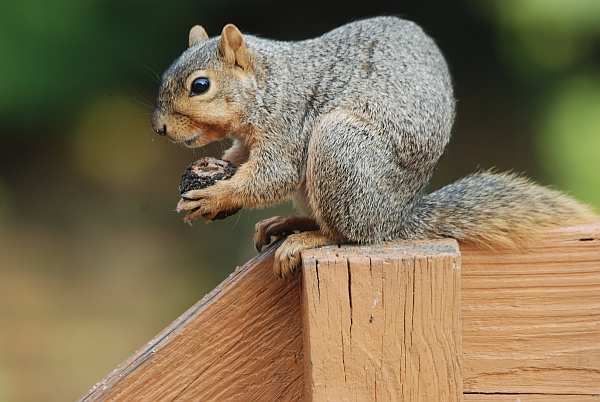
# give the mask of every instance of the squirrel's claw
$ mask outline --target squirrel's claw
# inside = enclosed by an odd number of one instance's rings
[[[184,211],[191,211],[196,209],[202,205],[203,204],[202,200],[190,200],[185,198],[181,198],[177,205],[176,210],[178,213]]]
[[[204,193],[204,189],[198,189],[194,190],[190,190],[186,192],[181,195],[183,199],[188,200],[197,200],[203,198]]]
[[[206,213],[199,209],[195,209],[197,210],[192,210],[188,212],[184,218],[184,222],[190,223],[190,225],[193,220],[203,217],[205,220],[205,222],[208,222],[214,219],[214,218],[217,214],[216,212],[212,212]]]

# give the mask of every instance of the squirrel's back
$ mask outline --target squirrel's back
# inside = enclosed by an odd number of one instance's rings
[[[337,108],[353,110],[402,142],[408,137],[416,142],[428,143],[435,151],[431,157],[437,160],[449,139],[455,113],[455,102],[451,78],[447,64],[441,52],[433,40],[416,23],[394,17],[378,17],[352,22],[314,39],[296,42],[281,42],[252,37],[246,37],[249,49],[257,48],[257,55],[262,55],[279,90],[284,89],[286,99],[306,99],[313,115],[321,115]]]

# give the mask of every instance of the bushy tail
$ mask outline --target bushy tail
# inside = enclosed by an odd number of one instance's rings
[[[415,221],[412,226],[417,238],[428,238],[451,237],[463,242],[489,248],[514,247],[525,241],[533,238],[542,231],[549,228],[595,222],[600,219],[589,207],[558,191],[542,186],[515,174],[482,172],[464,178],[424,197],[415,212]]]

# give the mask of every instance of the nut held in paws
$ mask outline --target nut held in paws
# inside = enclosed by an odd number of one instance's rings
[[[231,162],[210,157],[204,157],[194,162],[188,166],[182,175],[182,180],[179,187],[180,194],[182,195],[191,190],[203,189],[214,185],[217,181],[230,179],[235,174],[236,168]],[[238,212],[241,208],[227,211],[220,211],[212,220],[220,220],[233,215]]]

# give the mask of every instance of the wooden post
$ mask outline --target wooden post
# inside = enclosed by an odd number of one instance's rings
[[[304,252],[302,305],[303,319],[305,379],[307,400],[322,401],[457,401],[462,400],[460,309],[460,257],[455,240],[444,240],[389,244],[384,247],[363,247],[355,246],[329,247]]]

